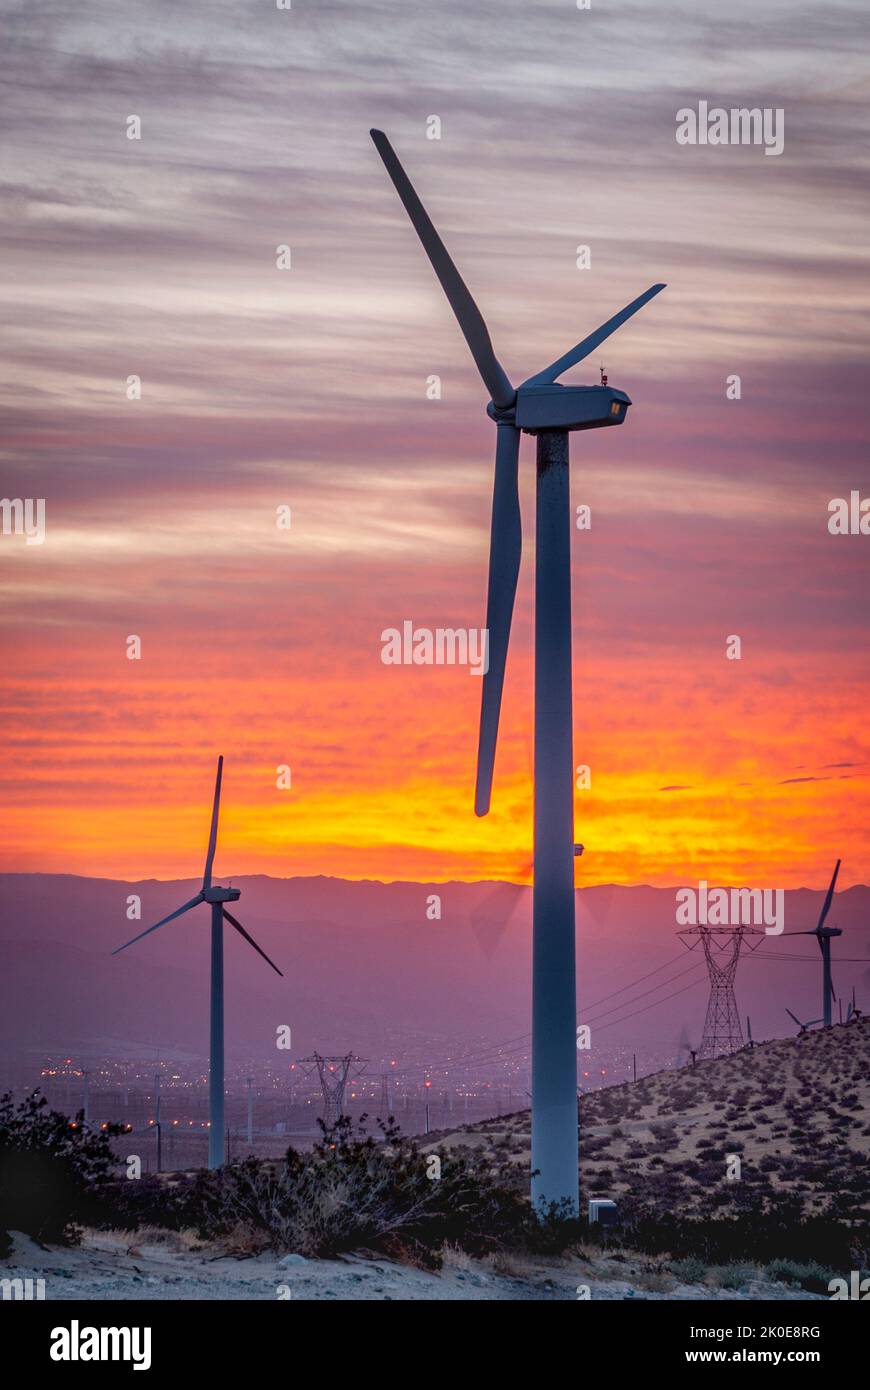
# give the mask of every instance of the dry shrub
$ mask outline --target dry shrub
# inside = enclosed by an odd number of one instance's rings
[[[343,1251],[365,1249],[432,1265],[447,1241],[479,1255],[520,1240],[529,1220],[528,1205],[518,1193],[500,1186],[480,1158],[458,1153],[441,1154],[441,1178],[429,1178],[429,1153],[391,1124],[382,1126],[383,1143],[364,1134],[363,1120],[355,1137],[345,1119],[306,1155],[289,1149],[283,1164],[267,1163],[251,1158],[229,1168],[201,1174],[176,1209],[177,1223],[194,1227],[202,1238],[230,1240],[236,1249],[294,1251],[307,1256],[331,1256]]]

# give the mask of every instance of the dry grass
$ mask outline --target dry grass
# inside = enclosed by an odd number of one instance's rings
[[[441,1247],[441,1259],[443,1268],[457,1271],[468,1272],[472,1270],[474,1262],[468,1254],[459,1246],[453,1243],[447,1242]]]

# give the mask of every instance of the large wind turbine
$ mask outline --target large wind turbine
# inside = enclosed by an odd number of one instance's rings
[[[216,848],[223,761],[222,755],[218,760],[211,825],[202,888],[195,897],[114,951],[115,955],[201,903],[209,903],[211,910],[211,989],[210,1012],[209,1131],[208,1168],[220,1168],[223,1162],[224,1128],[224,1004],[223,925],[224,918],[249,943],[278,974],[283,974],[226,908],[226,903],[240,899],[240,889],[221,887],[212,883],[212,871]]]
[[[532,1084],[532,1201],[539,1210],[558,1202],[578,1210],[573,780],[570,560],[569,431],[622,424],[631,401],[625,393],[606,386],[561,386],[557,376],[586,357],[665,286],[657,283],[554,362],[515,389],[495,355],[484,320],[384,133],[373,129],[371,136],[452,308],[491,399],[486,410],[497,426],[487,608],[490,665],[482,686],[475,811],[479,817],[488,813],[508,642],[521,555],[522,535],[518,491],[518,462],[521,431],[537,436],[536,566]]]
[[[832,981],[831,962],[831,938],[842,935],[841,929],[834,927],[825,927],[824,923],[831,907],[841,861],[837,859],[833,875],[821,911],[817,925],[813,930],[781,933],[785,936],[802,935],[816,936],[822,956],[823,972],[822,988],[823,992],[823,1021],[824,1027],[828,1028],[832,1026],[832,1001],[837,1001]]]

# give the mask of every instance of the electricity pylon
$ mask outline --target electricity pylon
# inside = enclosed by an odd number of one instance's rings
[[[327,1130],[331,1130],[344,1115],[344,1100],[346,1083],[351,1064],[365,1061],[351,1053],[340,1056],[330,1056],[324,1057],[315,1052],[312,1056],[300,1060],[306,1063],[314,1063],[317,1067],[324,1100],[323,1122]]]
[[[747,936],[765,936],[763,930],[749,926],[726,927],[703,925],[686,929],[678,933],[681,937],[697,936],[702,944],[710,978],[710,994],[698,1058],[707,1059],[732,1054],[743,1046],[743,1038],[734,990],[734,980],[744,940]],[[720,952],[718,960],[713,952]]]

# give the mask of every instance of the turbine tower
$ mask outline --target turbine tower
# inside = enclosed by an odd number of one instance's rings
[[[745,936],[764,936],[764,932],[757,928],[742,925],[734,927],[702,925],[679,932],[680,937],[697,936],[702,944],[710,978],[710,993],[700,1048],[697,1055],[703,1060],[730,1054],[743,1047],[743,1039],[734,990],[734,980]]]
[[[210,1012],[209,1121],[208,1167],[213,1169],[221,1168],[224,1158],[224,996],[223,925],[224,919],[254,948],[278,975],[283,977],[281,972],[226,907],[226,903],[239,900],[240,889],[222,887],[212,883],[212,872],[216,846],[223,761],[223,756],[218,758],[211,826],[202,887],[195,897],[114,951],[115,955],[201,903],[209,904],[211,911],[211,989]]]
[[[807,935],[816,937],[822,956],[822,999],[823,1015],[822,1021],[825,1028],[832,1027],[832,1001],[837,1002],[832,981],[831,964],[831,942],[832,938],[842,935],[841,929],[834,927],[825,927],[824,924],[831,907],[841,862],[838,858],[833,874],[820,914],[816,927],[810,930],[782,933],[783,936]]]
[[[552,1203],[564,1203],[575,1212],[579,1210],[575,936],[570,555],[569,432],[622,424],[631,401],[624,392],[605,386],[562,386],[556,378],[590,354],[665,285],[653,286],[557,360],[515,389],[496,357],[481,314],[383,131],[371,130],[372,139],[448,299],[490,397],[487,412],[497,427],[486,625],[489,633],[489,666],[482,685],[475,810],[482,817],[489,809],[504,673],[521,554],[522,532],[518,493],[518,463],[521,431],[537,437],[535,644],[534,851],[532,1026],[532,1202],[540,1212]]]

